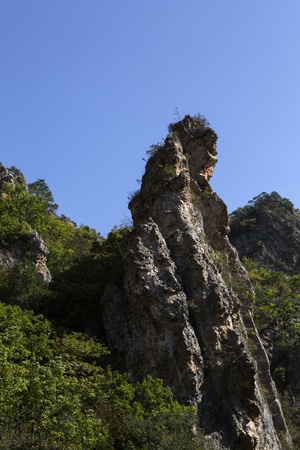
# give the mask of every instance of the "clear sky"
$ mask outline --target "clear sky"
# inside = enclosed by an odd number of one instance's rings
[[[276,191],[300,208],[300,0],[113,0],[0,0],[0,161],[7,167],[16,166],[23,172],[28,182],[45,179],[60,207],[59,211],[80,224],[89,225],[104,235],[115,225],[119,225],[130,216],[127,206],[127,196],[139,187],[136,180],[141,178],[147,149],[166,136],[168,124],[176,119],[175,112],[176,107],[180,115],[202,113],[218,134],[218,162],[211,184],[213,188],[226,203],[230,212],[262,192]]]

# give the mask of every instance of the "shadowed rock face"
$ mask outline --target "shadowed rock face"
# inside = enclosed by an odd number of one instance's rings
[[[188,115],[174,126],[172,136],[167,138],[164,145],[148,160],[140,192],[130,202],[134,228],[120,243],[125,270],[124,291],[109,285],[103,299],[103,320],[109,346],[123,369],[130,372],[133,380],[140,380],[148,374],[164,379],[182,403],[198,405],[200,426],[215,440],[217,448],[244,449],[281,449],[277,434],[281,431],[288,441],[288,435],[275,388],[270,376],[268,360],[251,318],[251,285],[234,249],[228,241],[229,219],[226,205],[212,190],[208,183],[217,160],[216,133]]]
[[[241,227],[234,230],[230,233],[230,240],[237,249],[241,258],[245,256],[272,270],[284,272],[288,276],[300,273],[300,222],[299,213],[294,209],[292,204],[284,204],[284,200],[277,194],[279,201],[255,207],[256,209],[255,225],[249,229]]]

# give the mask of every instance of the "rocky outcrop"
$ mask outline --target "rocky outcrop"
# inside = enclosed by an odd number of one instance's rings
[[[261,265],[272,270],[284,272],[288,276],[300,273],[300,212],[294,208],[293,204],[287,199],[283,198],[276,192],[272,192],[271,194],[263,193],[252,200],[250,204],[232,213],[232,229],[229,236],[231,242],[236,247],[241,258],[245,256],[257,262]]]
[[[0,190],[4,187],[6,183],[10,184],[14,187],[17,185],[21,185],[26,191],[27,189],[27,184],[25,179],[23,175],[18,169],[14,168],[8,169],[3,166],[1,162],[0,164]]]
[[[218,136],[200,120],[187,116],[172,127],[172,133],[147,163],[140,191],[130,202],[134,226],[120,244],[125,269],[124,290],[109,284],[102,300],[104,326],[109,347],[123,369],[129,371],[133,380],[139,380],[148,374],[164,379],[181,402],[198,406],[200,425],[220,449],[250,450],[255,449],[281,449],[278,433],[288,442],[289,438],[274,384],[270,376],[269,361],[251,318],[251,285],[235,250],[228,241],[229,217],[225,204],[212,190],[208,183],[217,160],[216,142]]]
[[[43,282],[49,283],[52,278],[49,270],[47,266],[47,256],[49,252],[42,239],[34,229],[32,233],[16,240],[8,245],[4,242],[0,242],[0,265],[7,269],[11,268],[15,265],[26,260],[30,260],[36,269],[37,277]]]
[[[6,269],[12,268],[15,265],[26,260],[30,260],[33,265],[35,266],[38,278],[43,282],[49,283],[51,280],[51,275],[47,265],[47,256],[49,252],[42,238],[38,234],[36,230],[32,230],[30,234],[28,233],[7,242],[5,238],[0,239],[0,265]],[[28,191],[28,187],[25,179],[22,173],[17,168],[7,169],[0,163],[0,189],[3,189],[8,182],[14,189],[17,185],[21,186],[26,191]]]

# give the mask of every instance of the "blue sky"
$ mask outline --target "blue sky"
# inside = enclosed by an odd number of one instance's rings
[[[166,136],[168,124],[175,120],[176,107],[180,115],[202,113],[218,134],[218,162],[211,185],[232,211],[260,193],[275,191],[288,198],[299,208],[300,158],[300,0],[253,0],[248,2],[239,0],[114,0],[0,0],[0,160],[6,167],[17,166],[23,173],[29,183],[41,178],[45,179],[60,207],[59,211],[80,224],[89,225],[104,235],[114,226],[126,221],[130,214],[127,208],[127,196],[139,187],[136,180],[142,178],[146,150]]]

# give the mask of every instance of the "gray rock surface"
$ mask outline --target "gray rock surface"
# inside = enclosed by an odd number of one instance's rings
[[[130,203],[134,226],[121,242],[121,251],[125,268],[124,291],[113,285],[108,286],[102,299],[104,328],[110,348],[124,370],[129,371],[133,380],[140,380],[148,374],[164,379],[181,402],[198,406],[200,425],[220,449],[250,450],[255,449],[274,450],[282,448],[277,434],[287,443],[289,438],[274,384],[270,376],[269,361],[253,323],[251,315],[251,285],[235,250],[228,241],[229,219],[226,205],[212,190],[208,183],[217,160],[216,133],[190,116],[175,124],[165,144],[148,160],[140,191]]]
[[[259,201],[252,207],[253,223],[251,227],[241,227],[235,226],[232,230],[229,236],[230,240],[237,249],[241,258],[245,256],[272,270],[280,271],[284,272],[288,276],[300,273],[300,212],[293,207],[292,203],[286,199],[282,198],[276,193],[265,194],[265,201]]]
[[[49,283],[51,280],[51,275],[47,265],[47,260],[48,250],[44,243],[43,239],[33,230],[31,235],[26,236],[17,240],[8,246],[0,244],[0,265],[3,267],[8,269],[13,267],[14,265],[29,259],[32,263],[35,266],[38,278],[43,282]]]
[[[0,164],[0,188],[4,187],[6,183],[8,183],[15,187],[17,184],[23,186],[27,191],[27,184],[25,179],[22,173],[18,170],[16,168],[10,169],[5,168],[2,164],[1,162]]]

